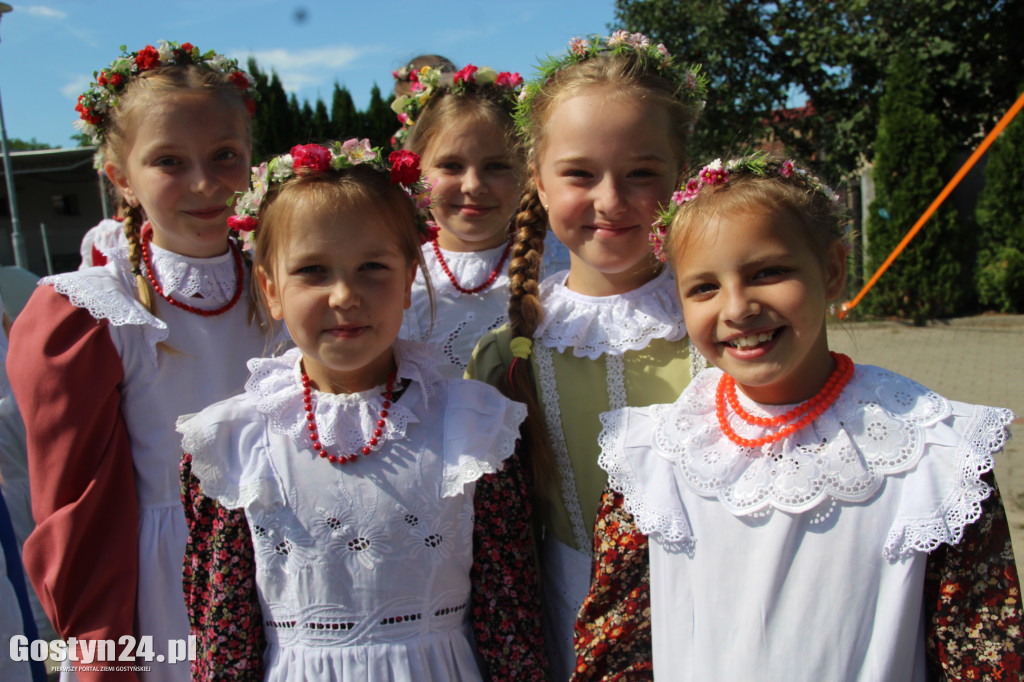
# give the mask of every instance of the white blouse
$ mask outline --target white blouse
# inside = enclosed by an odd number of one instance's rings
[[[431,343],[438,347],[451,367],[445,370],[445,375],[451,378],[461,378],[478,341],[486,332],[494,330],[507,322],[509,290],[508,263],[510,255],[501,263],[507,242],[495,248],[478,252],[457,252],[440,249],[448,268],[460,286],[468,290],[481,286],[498,267],[498,272],[492,284],[480,293],[466,294],[456,289],[436,257],[431,242],[422,246],[423,258],[427,265],[427,274],[434,293],[434,315],[432,319],[426,279],[422,271],[417,271],[412,290],[412,304],[405,314],[399,338]]]
[[[1013,415],[1007,410],[951,402],[906,378],[880,368],[858,365],[853,377],[836,402],[808,427],[779,442],[756,449],[737,447],[722,434],[715,415],[715,389],[722,372],[713,368],[698,375],[674,404],[621,410],[602,414],[601,464],[642,532],[649,535],[654,668],[657,679],[925,680],[922,597],[926,555],[941,543],[958,544],[967,525],[976,521],[991,489],[980,477],[993,468],[992,454],[1003,447]],[[778,416],[794,406],[761,406],[738,394],[742,405],[755,415]],[[764,431],[735,419],[730,421],[741,437],[756,438]]]
[[[182,560],[188,535],[180,494],[179,467],[182,451],[174,426],[177,418],[242,390],[246,375],[244,358],[262,355],[266,343],[259,328],[248,323],[248,277],[237,283],[237,264],[231,250],[219,257],[199,259],[183,256],[150,244],[154,269],[165,294],[198,308],[215,309],[228,303],[239,285],[245,287],[240,302],[222,315],[204,317],[172,306],[157,296],[157,317],[151,314],[136,300],[136,286],[126,247],[111,249],[108,264],[41,279],[39,285],[51,285],[76,307],[86,309],[96,320],[105,320],[123,368],[120,409],[130,437],[139,510],[138,634],[153,635],[154,655],[166,655],[166,641],[186,638],[189,631],[182,586]],[[190,680],[189,663],[152,666],[151,679]]]
[[[244,393],[179,422],[185,450],[193,454],[193,469],[205,493],[229,508],[244,508],[252,532],[257,566],[257,586],[268,645],[265,655],[267,680],[480,680],[468,622],[475,483],[483,474],[497,471],[513,450],[526,409],[482,382],[442,379],[436,350],[424,344],[397,340],[398,379],[409,385],[390,408],[382,441],[372,453],[351,464],[335,465],[317,455],[309,440],[300,381],[300,352],[294,349],[277,358],[250,361],[251,376]],[[330,452],[353,451],[368,442],[382,408],[382,387],[355,394],[314,394],[314,413],[322,444]]]

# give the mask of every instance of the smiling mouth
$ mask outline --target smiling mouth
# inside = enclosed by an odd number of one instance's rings
[[[211,208],[188,211],[185,211],[186,214],[203,219],[208,219],[216,217],[222,214],[226,209],[226,207],[214,207],[216,208]]]
[[[623,234],[631,231],[636,227],[635,225],[619,226],[618,227],[610,226],[591,225],[587,228],[597,233],[614,235]]]
[[[357,336],[369,328],[368,326],[358,325],[344,325],[330,328],[326,330],[330,334],[344,338]]]
[[[724,342],[726,346],[742,350],[752,349],[769,342],[773,340],[780,329],[775,330],[734,338],[728,341]]]

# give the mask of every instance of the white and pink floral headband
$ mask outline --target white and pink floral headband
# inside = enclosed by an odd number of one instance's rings
[[[649,241],[658,259],[663,262],[667,262],[664,246],[668,228],[680,208],[685,204],[692,201],[706,188],[712,188],[726,184],[736,174],[746,174],[766,178],[774,176],[781,177],[795,183],[805,185],[807,189],[820,195],[835,205],[841,198],[818,178],[803,169],[796,167],[792,160],[779,161],[768,157],[766,153],[756,153],[748,156],[731,159],[723,163],[720,158],[705,166],[694,176],[689,179],[675,192],[667,205],[658,211],[656,220],[652,225]]]

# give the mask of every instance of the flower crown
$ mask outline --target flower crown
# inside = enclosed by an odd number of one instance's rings
[[[784,178],[793,184],[803,185],[809,190],[822,196],[834,205],[840,201],[840,197],[817,177],[803,169],[796,167],[792,160],[779,161],[771,158],[765,152],[758,152],[747,156],[731,159],[723,163],[720,158],[703,167],[697,174],[686,181],[673,195],[668,204],[657,212],[657,220],[653,223],[649,239],[652,247],[659,261],[667,262],[663,249],[668,228],[681,206],[695,199],[705,187],[713,187],[725,184],[736,174],[747,174],[765,178],[775,176]]]
[[[519,73],[499,72],[490,67],[479,67],[469,64],[452,75],[436,67],[427,66],[417,69],[406,67],[393,73],[396,79],[411,82],[411,93],[397,98],[391,103],[391,108],[397,115],[402,127],[395,135],[395,144],[401,146],[419,115],[433,96],[442,92],[449,92],[460,95],[482,88],[493,88],[499,93],[507,96],[509,110],[513,110],[523,81]]]
[[[594,35],[588,38],[578,37],[571,39],[567,53],[559,57],[549,57],[539,64],[537,76],[525,85],[520,95],[514,116],[517,127],[526,140],[530,143],[530,125],[532,104],[535,97],[551,79],[555,78],[559,72],[588,60],[605,55],[617,56],[634,52],[645,68],[652,70],[676,85],[678,98],[685,103],[692,104],[698,111],[703,108],[708,81],[699,64],[684,65],[677,63],[663,44],[652,45],[648,37],[642,34],[620,30],[607,37]]]
[[[80,118],[74,125],[79,131],[88,135],[94,145],[102,145],[109,121],[109,111],[117,106],[119,98],[127,88],[130,82],[144,72],[167,66],[199,65],[227,75],[228,79],[244,93],[246,105],[251,118],[254,112],[254,80],[249,74],[238,68],[237,61],[211,51],[204,53],[190,43],[159,41],[157,49],[150,45],[136,52],[127,52],[125,46],[120,47],[122,54],[103,70],[93,74],[95,80],[87,91],[79,96],[75,109],[79,112]]]
[[[366,165],[379,172],[388,175],[392,183],[400,186],[414,203],[417,210],[417,224],[423,244],[434,238],[438,229],[427,221],[427,212],[431,205],[431,186],[422,179],[419,165],[420,157],[416,154],[406,150],[392,152],[385,163],[379,148],[371,147],[369,140],[352,138],[344,142],[329,142],[327,147],[317,144],[295,145],[288,154],[278,156],[252,169],[250,190],[233,195],[235,215],[228,217],[229,228],[240,233],[245,248],[251,248],[252,239],[259,223],[260,206],[270,187],[297,176]]]

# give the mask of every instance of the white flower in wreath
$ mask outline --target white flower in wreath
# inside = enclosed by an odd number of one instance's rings
[[[372,570],[384,560],[391,552],[391,548],[387,541],[387,535],[383,530],[357,518],[351,507],[339,505],[330,510],[317,508],[318,517],[313,523],[314,532],[323,539],[323,543],[330,557],[343,557],[345,561],[356,562],[365,569]]]
[[[398,512],[408,531],[409,545],[413,556],[425,559],[435,566],[446,560],[451,554],[453,546],[457,539],[452,522],[437,518],[437,513],[423,505],[418,505],[413,507],[399,507]]]

